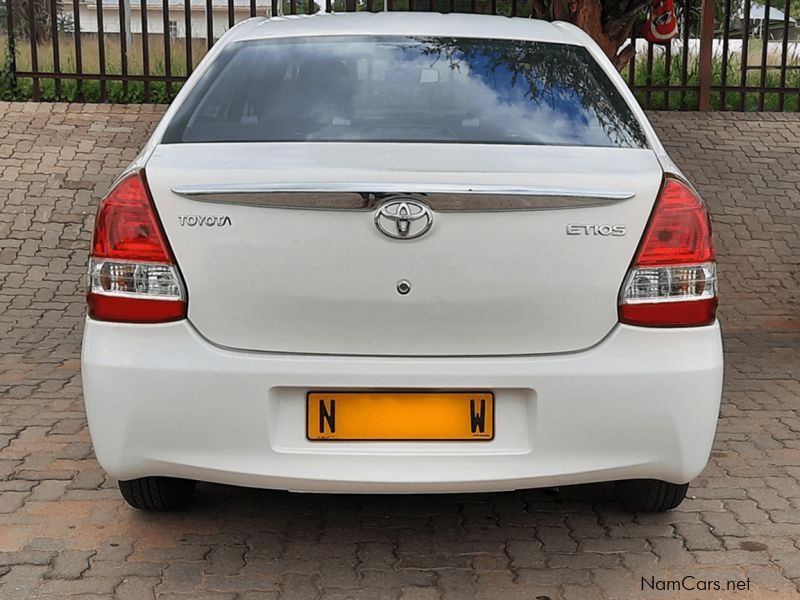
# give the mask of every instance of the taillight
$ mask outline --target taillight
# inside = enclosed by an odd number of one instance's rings
[[[715,255],[709,217],[705,206],[690,187],[678,179],[667,176],[665,180],[633,264],[623,285],[619,307],[620,321],[631,325],[658,327],[695,326],[711,324],[715,320],[718,301]]]
[[[186,295],[175,261],[164,236],[142,172],[135,172],[121,180],[100,203],[96,219],[89,267],[87,300],[90,317],[97,320],[121,322],[152,323],[172,321],[185,318],[187,309]]]

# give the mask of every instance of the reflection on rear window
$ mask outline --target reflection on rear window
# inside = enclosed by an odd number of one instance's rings
[[[475,39],[351,36],[300,38],[239,42],[225,49],[181,107],[165,134],[164,143],[197,142],[367,141],[565,145],[617,147],[644,147],[646,143],[642,130],[626,103],[588,52],[582,47],[550,43]]]

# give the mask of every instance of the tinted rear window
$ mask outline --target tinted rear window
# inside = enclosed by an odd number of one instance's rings
[[[217,59],[181,107],[165,134],[164,143],[225,142],[367,141],[565,145],[612,147],[645,147],[645,137],[634,115],[603,71],[583,47],[550,43],[476,39],[347,36],[302,38],[239,42],[228,47]]]

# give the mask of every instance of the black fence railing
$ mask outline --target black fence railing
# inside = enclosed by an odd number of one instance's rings
[[[65,101],[114,102],[169,102],[209,48],[226,30],[242,20],[255,16],[310,14],[323,10],[331,12],[399,10],[404,11],[469,12],[530,17],[533,0],[7,0],[0,2],[0,98]],[[652,45],[637,36],[638,26],[629,42],[636,50],[635,57],[622,73],[645,108],[669,110],[753,110],[800,111],[800,15],[792,15],[789,0],[763,0],[763,6],[752,0],[675,0],[682,32],[668,45]]]

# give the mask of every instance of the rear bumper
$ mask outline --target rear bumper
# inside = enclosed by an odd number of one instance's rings
[[[723,357],[718,324],[700,328],[663,330],[618,326],[601,344],[582,352],[555,356],[492,358],[378,358],[261,354],[220,349],[206,341],[185,321],[161,325],[127,325],[86,321],[82,355],[84,396],[93,443],[99,463],[118,480],[159,474],[243,486],[322,492],[442,492],[503,490],[635,478],[655,478],[681,484],[698,476],[707,462],[716,426],[721,393]],[[494,390],[496,397],[496,434],[491,442],[310,442],[305,437],[305,397],[308,390],[361,388]]]

